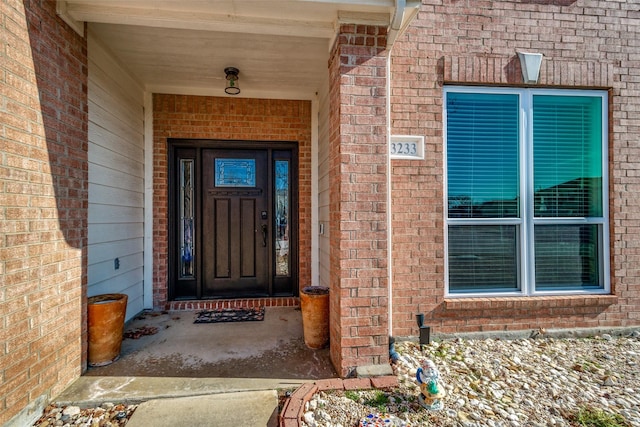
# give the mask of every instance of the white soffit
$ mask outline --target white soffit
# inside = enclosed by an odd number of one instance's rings
[[[338,25],[342,23],[357,23],[377,25],[405,25],[414,16],[419,2],[402,0],[105,0],[58,0],[58,14],[78,30],[88,23],[89,28],[113,54],[124,65],[152,92],[212,95],[224,96],[224,67],[233,66],[240,70],[239,84],[241,91],[240,97],[268,97],[302,99],[313,99],[327,73],[328,54]],[[397,32],[391,28],[390,38],[394,40]]]
[[[395,6],[394,0],[347,1],[282,0],[183,0],[179,1],[151,0],[59,0],[64,6],[65,13],[77,22],[95,22],[132,25],[241,33],[266,34],[291,36],[331,38],[339,11],[389,15]]]

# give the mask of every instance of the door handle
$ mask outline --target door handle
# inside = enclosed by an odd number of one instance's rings
[[[262,230],[263,243],[263,247],[266,247],[267,245],[267,237],[268,227],[266,224],[262,224],[261,228]]]

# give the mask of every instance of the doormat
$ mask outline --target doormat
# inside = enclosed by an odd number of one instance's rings
[[[194,323],[209,323],[230,322],[253,321],[264,321],[265,307],[224,308],[209,310],[205,310],[198,312]]]

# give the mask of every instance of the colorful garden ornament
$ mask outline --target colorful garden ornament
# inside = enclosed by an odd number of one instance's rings
[[[417,371],[416,378],[420,386],[421,393],[419,397],[419,403],[425,408],[434,411],[441,410],[443,407],[442,399],[445,397],[446,393],[440,381],[440,376],[437,368],[433,362],[427,359],[423,361],[422,366]]]

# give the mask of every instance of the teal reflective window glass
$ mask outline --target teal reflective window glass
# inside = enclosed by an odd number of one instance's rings
[[[600,288],[602,285],[599,259],[601,255],[599,249],[600,234],[601,227],[597,225],[572,225],[535,225],[535,281],[537,290],[567,290]]]
[[[519,217],[519,96],[514,94],[449,93],[446,100],[447,124],[447,172],[448,194],[448,213],[450,218],[496,218]]]
[[[534,161],[534,182],[535,194],[534,201],[535,217],[594,217],[601,216],[603,211],[602,202],[602,104],[600,98],[580,96],[562,96],[534,95],[533,100],[533,139]]]
[[[490,291],[510,291],[517,290],[519,286],[518,273],[517,225],[451,225],[448,230],[449,288],[451,292],[475,292],[479,290]]]
[[[603,293],[609,290],[609,245],[607,199],[607,95],[605,91],[452,87],[445,87],[445,130],[447,269],[447,290],[450,295],[495,294],[527,295],[582,292]]]

